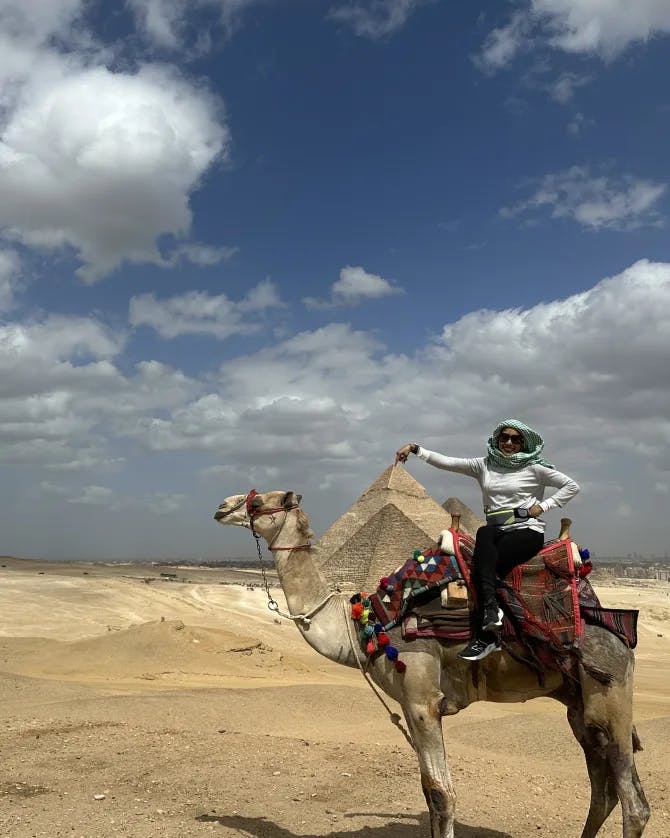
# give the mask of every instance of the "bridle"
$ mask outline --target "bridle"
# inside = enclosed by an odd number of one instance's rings
[[[278,514],[284,512],[284,517],[281,524],[272,541],[268,543],[268,549],[275,551],[305,550],[311,548],[311,543],[293,546],[276,546],[275,542],[281,534],[288,518],[288,513],[299,508],[299,504],[295,503],[273,508],[254,507],[253,501],[259,494],[256,489],[252,489],[243,500],[238,503],[235,508],[230,510],[230,513],[238,509],[243,505],[246,505],[247,514],[249,518],[251,532],[256,540],[260,558],[259,540],[261,537],[256,531],[254,527],[254,520],[260,517],[267,516],[273,517]]]
[[[255,539],[264,584],[268,599],[268,608],[279,615],[296,623],[301,622],[305,628],[309,628],[313,616],[319,611],[334,597],[339,597],[344,611],[344,618],[349,637],[352,654],[361,672],[375,694],[389,714],[390,720],[400,731],[414,750],[416,749],[411,737],[402,724],[400,715],[392,711],[371,678],[361,662],[351,626],[350,610],[345,596],[339,591],[332,591],[306,614],[295,615],[281,611],[278,604],[271,595],[260,545],[261,535],[254,529],[254,519],[264,516],[273,516],[284,511],[284,518],[272,542],[267,545],[270,551],[311,549],[310,543],[293,547],[274,547],[274,542],[281,533],[287,520],[288,513],[299,508],[299,504],[293,503],[289,505],[268,509],[253,506],[253,500],[259,493],[253,489],[233,507],[225,513],[226,516],[245,506],[250,524],[250,529]]]
[[[267,545],[271,551],[286,550],[286,551],[311,549],[311,544],[307,543],[293,547],[283,547],[275,546],[274,542],[281,533],[284,527],[289,513],[299,508],[299,504],[295,503],[273,508],[257,507],[253,505],[254,498],[258,496],[257,490],[253,489],[221,517],[225,517],[245,506],[248,515],[251,531],[256,541],[257,552],[265,589],[268,597],[268,608],[283,617],[302,622],[307,628],[311,621],[311,617],[325,605],[336,593],[332,592],[306,614],[294,615],[285,613],[281,611],[278,604],[272,597],[264,563],[260,543],[261,535],[254,529],[254,520],[263,516],[273,516],[279,513],[284,512],[284,518],[272,542]]]

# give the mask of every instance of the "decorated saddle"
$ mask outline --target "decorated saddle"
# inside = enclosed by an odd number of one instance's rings
[[[588,552],[567,538],[550,541],[528,562],[518,566],[503,580],[498,580],[497,596],[504,612],[501,636],[504,643],[519,642],[539,667],[564,668],[567,652],[578,650],[585,623],[595,623],[613,632],[632,649],[636,644],[637,612],[603,608],[587,578],[592,567]],[[352,597],[352,618],[360,622],[368,654],[384,651],[402,672],[396,650],[391,646],[388,632],[400,626],[403,639],[427,638],[460,641],[470,639],[472,614],[476,596],[471,578],[474,539],[464,533],[451,529],[442,534],[440,546],[423,550],[415,550],[413,556],[388,576],[382,578],[376,591],[372,595],[360,594]]]

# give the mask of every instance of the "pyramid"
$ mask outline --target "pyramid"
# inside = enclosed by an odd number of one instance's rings
[[[451,525],[451,517],[404,468],[400,465],[393,465],[384,471],[365,491],[346,513],[330,526],[318,542],[320,567],[330,583],[344,591],[372,590],[376,588],[380,577],[390,573],[412,555],[414,550],[434,546],[439,533]]]

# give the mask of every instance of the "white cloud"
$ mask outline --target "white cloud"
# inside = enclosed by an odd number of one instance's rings
[[[197,265],[205,267],[211,267],[218,264],[223,261],[228,261],[238,252],[238,248],[229,246],[214,247],[196,243],[189,244],[181,244],[174,248],[174,249],[164,261],[164,264],[172,266],[184,261]]]
[[[639,261],[618,276],[603,280],[588,291],[525,310],[476,311],[445,326],[443,335],[411,356],[395,355],[369,335],[339,323],[304,333],[249,355],[227,360],[220,370],[217,383],[211,375],[207,393],[165,415],[142,416],[127,432],[154,452],[208,451],[212,459],[202,479],[224,481],[231,493],[248,488],[252,469],[256,483],[279,483],[303,490],[349,499],[390,462],[397,447],[411,438],[446,453],[477,456],[483,449],[485,438],[502,415],[518,415],[545,434],[549,459],[593,488],[575,503],[583,540],[597,533],[603,545],[628,537],[618,523],[606,516],[611,495],[647,496],[655,482],[666,482],[670,466],[670,384],[667,361],[667,335],[670,331],[670,265]],[[476,507],[479,502],[476,488],[456,477],[418,466],[411,469],[435,496],[457,494]],[[641,511],[640,526],[644,528],[647,512]]]
[[[311,297],[303,298],[303,302],[307,308],[318,309],[326,309],[344,305],[349,306],[355,306],[366,300],[377,299],[391,295],[404,293],[403,289],[378,275],[369,273],[359,266],[347,266],[341,269],[338,280],[332,285],[329,299],[323,300]]]
[[[433,0],[359,0],[355,2],[342,3],[335,5],[329,13],[329,17],[350,27],[357,36],[370,38],[376,40],[392,35],[403,27],[408,19],[418,7]]]
[[[181,373],[155,361],[139,363],[130,375],[121,374],[114,362],[126,344],[123,330],[113,329],[92,319],[52,316],[43,321],[30,324],[10,323],[0,327],[0,439],[0,461],[7,463],[29,463],[68,470],[117,466],[124,458],[108,450],[108,443],[123,431],[128,418],[149,411],[171,409],[194,398],[199,386]]]
[[[283,307],[277,289],[271,281],[267,280],[250,290],[246,296],[237,302],[231,300],[225,295],[211,295],[205,292],[193,291],[164,300],[157,300],[154,294],[144,294],[133,297],[130,302],[129,321],[135,327],[146,325],[156,330],[162,337],[171,338],[187,334],[207,334],[220,339],[224,339],[236,334],[250,334],[261,329],[263,315]]]
[[[653,37],[670,33],[670,7],[665,0],[637,0],[630,2],[619,0],[522,0],[506,24],[489,33],[477,60],[481,68],[493,72],[507,66],[520,51],[532,49],[540,45],[571,53],[594,55],[606,60],[616,57],[634,43],[648,41]]]
[[[524,215],[534,217],[543,210],[549,210],[552,217],[571,219],[587,229],[594,230],[612,229],[626,231],[649,225],[657,226],[663,222],[657,205],[667,189],[665,184],[657,183],[627,175],[618,178],[594,175],[588,168],[576,166],[564,171],[546,175],[535,184],[536,188],[531,197],[515,205],[501,209],[501,216],[508,218]]]
[[[114,54],[97,43],[83,24],[84,0],[54,0],[48,4],[37,0],[0,0],[0,189],[4,197],[0,207],[0,229],[4,238],[38,248],[70,251],[83,263],[78,272],[85,281],[96,281],[126,261],[149,262],[168,267],[185,258],[204,265],[228,256],[228,251],[190,243],[190,196],[215,161],[227,159],[230,138],[222,103],[200,82],[194,83],[169,66],[141,64],[133,71],[113,70]],[[173,253],[159,253],[157,238],[170,235],[177,241]]]
[[[566,127],[568,133],[574,137],[578,137],[582,134],[584,130],[589,128],[596,124],[592,118],[586,118],[582,112],[576,112],[569,121]]]
[[[96,506],[108,506],[113,497],[113,491],[108,487],[96,485],[88,485],[83,488],[82,493],[69,499],[68,503]]]
[[[483,72],[493,73],[507,66],[513,59],[524,44],[529,49],[532,43],[530,36],[531,23],[529,15],[525,12],[515,12],[506,25],[496,28],[489,33],[479,55],[474,57],[475,63]]]
[[[397,446],[413,438],[431,448],[456,454],[478,455],[491,428],[502,415],[518,415],[545,434],[548,457],[586,485],[574,506],[583,542],[598,537],[600,545],[628,543],[629,533],[609,512],[632,497],[647,499],[634,512],[641,532],[653,521],[653,498],[661,499],[670,471],[670,384],[667,360],[667,335],[670,331],[670,264],[641,261],[587,291],[525,310],[481,310],[446,323],[443,333],[411,355],[396,355],[371,335],[337,323],[301,333],[248,354],[227,359],[218,370],[207,369],[199,382],[154,360],[123,373],[124,335],[93,320],[72,318],[6,326],[0,332],[0,460],[31,471],[49,503],[73,501],[69,508],[96,504],[129,515],[139,508],[193,515],[193,479],[200,474],[198,493],[225,482],[227,495],[256,483],[259,489],[289,486],[314,495],[306,504],[320,528],[334,520],[334,503],[340,511],[390,462]],[[476,508],[479,502],[476,486],[414,462],[410,468],[436,498],[455,493]],[[152,463],[158,490],[135,495],[137,462]],[[115,471],[115,486],[128,479],[127,491],[107,489],[100,471]],[[50,489],[60,483],[47,476],[56,469],[66,478],[67,494]],[[96,468],[96,480],[77,481],[79,472]]]
[[[586,75],[578,75],[574,73],[565,72],[552,82],[549,89],[552,98],[561,104],[567,104],[572,98],[576,89],[585,85],[591,81],[591,77]]]
[[[14,303],[14,295],[20,274],[20,260],[17,254],[11,250],[0,250],[0,313],[11,309]]]
[[[140,27],[151,41],[160,47],[172,49],[189,45],[197,54],[211,47],[212,29],[217,27],[227,37],[238,27],[245,9],[269,0],[127,0],[129,7],[135,12]],[[193,30],[193,16],[203,14],[207,16],[206,23]]]
[[[43,44],[53,37],[61,37],[70,33],[73,22],[81,15],[85,6],[85,0],[14,0],[0,0],[0,29],[4,36],[34,44]]]
[[[31,245],[50,249],[72,247],[84,264],[79,273],[84,280],[93,281],[115,269],[124,260],[162,262],[155,242],[159,235],[169,233],[181,238],[189,233],[191,217],[187,199],[211,164],[227,150],[228,131],[218,119],[216,102],[205,90],[195,88],[164,67],[144,67],[136,75],[116,74],[102,67],[78,70],[28,89],[7,122],[0,145],[0,187],[3,193],[0,221],[6,236]]]

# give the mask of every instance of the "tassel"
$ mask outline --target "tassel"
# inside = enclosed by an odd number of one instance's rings
[[[389,660],[394,661],[398,658],[398,652],[397,648],[390,645],[387,645],[385,652],[386,656]]]
[[[351,613],[352,619],[357,620],[360,618],[363,612],[363,608],[362,603],[358,602],[354,604],[353,603]]]
[[[380,631],[377,636],[379,646],[385,646],[389,644],[390,640],[389,636],[384,632]]]
[[[372,655],[376,651],[376,647],[374,641],[371,640],[367,643],[366,648],[366,652],[368,655]]]

